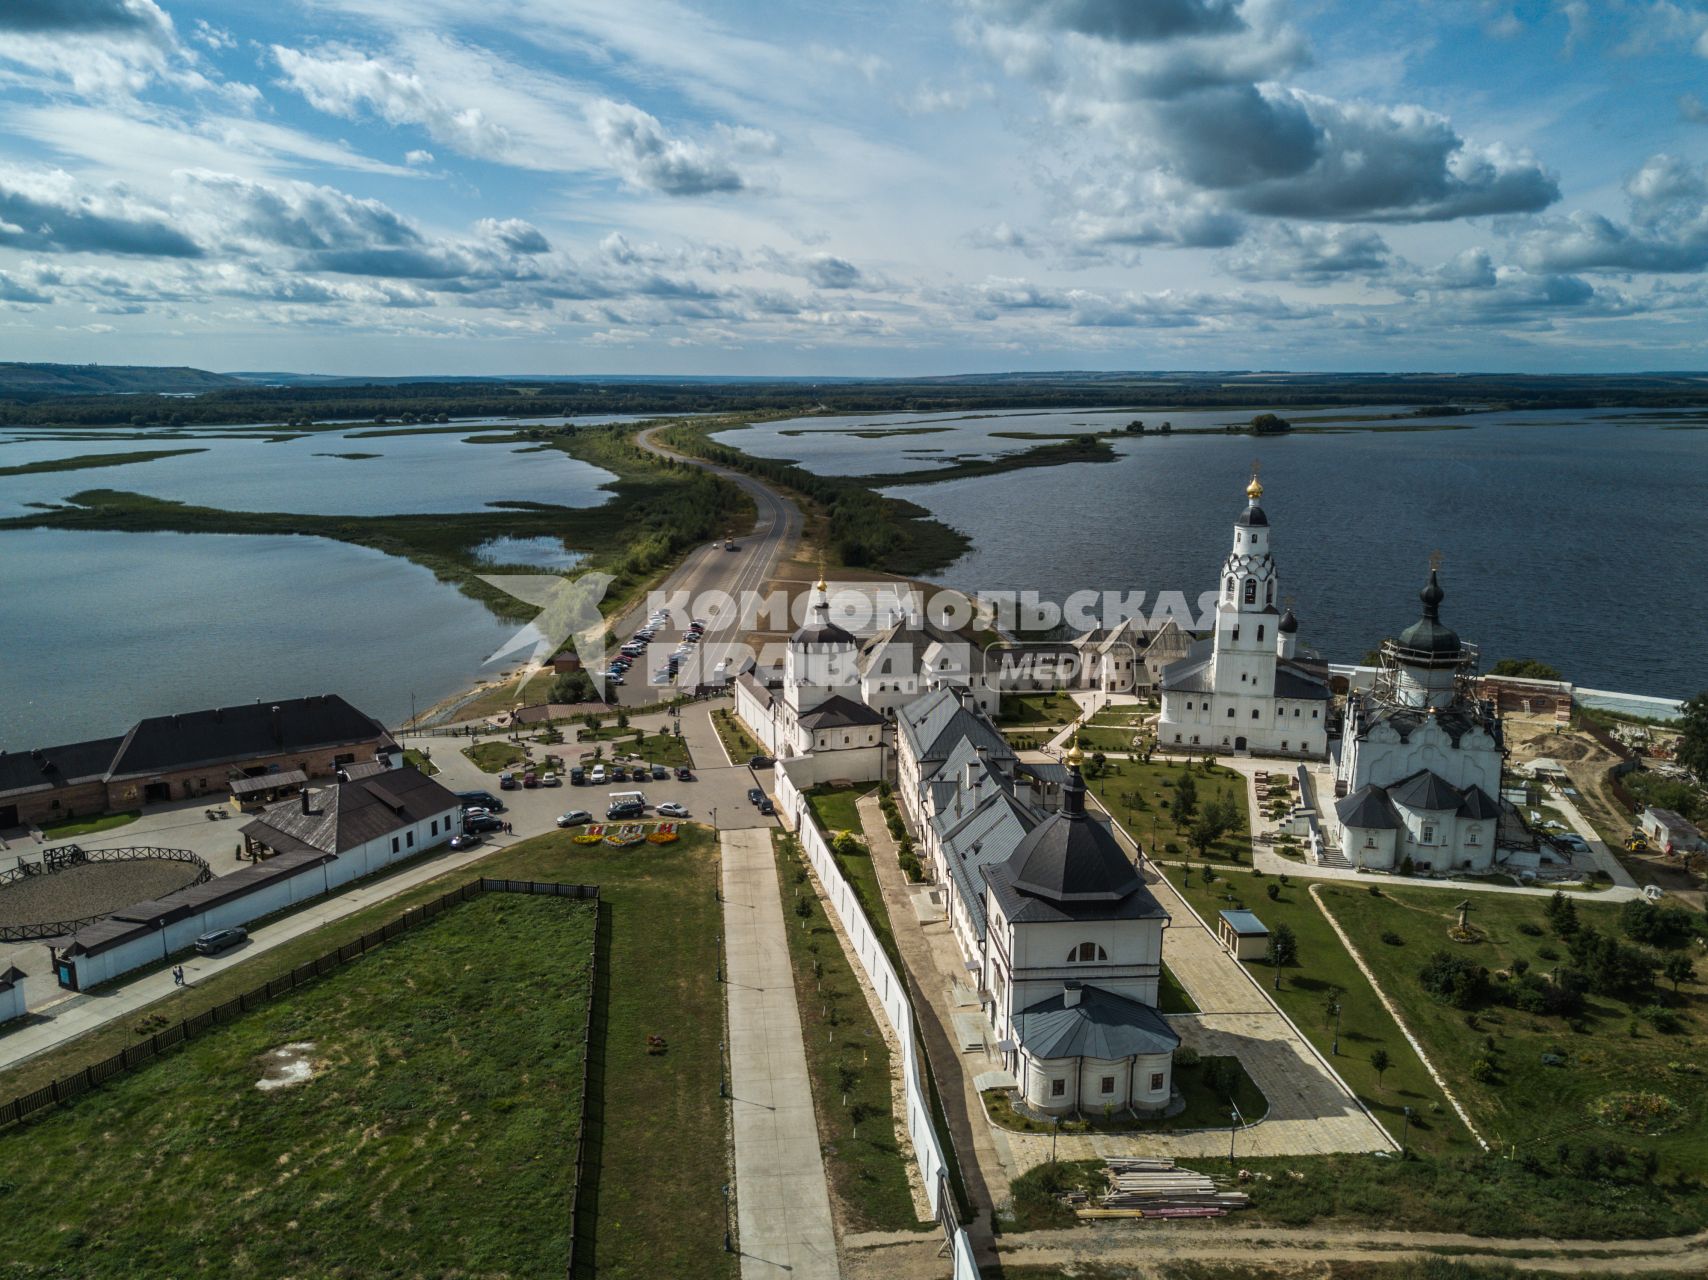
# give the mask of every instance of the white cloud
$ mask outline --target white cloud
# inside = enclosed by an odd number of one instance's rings
[[[602,99],[589,106],[588,120],[611,165],[628,186],[672,196],[697,196],[734,192],[746,185],[740,174],[723,159],[693,141],[668,136],[657,118],[633,105]]]

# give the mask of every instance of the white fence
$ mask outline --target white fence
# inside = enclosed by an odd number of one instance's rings
[[[775,772],[775,794],[783,812],[791,816],[795,831],[868,977],[898,1043],[902,1058],[907,1127],[931,1208],[948,1232],[953,1255],[952,1280],[980,1280],[981,1275],[967,1231],[959,1223],[948,1181],[948,1166],[932,1120],[929,1094],[918,1067],[924,1051],[916,1042],[914,1015],[905,982],[899,977],[849,884],[831,856],[828,843],[804,797],[784,767]]]

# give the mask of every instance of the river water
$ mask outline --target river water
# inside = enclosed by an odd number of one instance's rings
[[[1445,420],[1454,430],[1397,430],[1406,420],[1369,430],[1297,431],[1283,438],[1214,434],[1120,439],[1115,462],[1044,468],[891,489],[972,537],[973,549],[933,579],[968,591],[1033,590],[1056,600],[1077,589],[1184,593],[1189,601],[1214,588],[1254,459],[1259,460],[1282,586],[1301,619],[1301,640],[1334,661],[1353,661],[1415,619],[1431,552],[1443,553],[1444,619],[1480,647],[1486,665],[1505,656],[1548,660],[1580,685],[1681,698],[1708,687],[1708,435],[1691,416],[1622,410],[1488,414]],[[903,452],[952,438],[947,434],[861,438],[848,434],[784,434],[830,423],[816,417],[724,434],[723,441],[841,475],[908,470]],[[954,426],[952,453],[978,454],[978,436],[996,430],[1062,431],[1077,423],[1218,424],[1250,417],[1251,409],[1200,414],[1149,410],[1116,414],[1067,413],[1015,419],[943,421],[944,415],[916,415],[912,424]],[[903,414],[843,421],[892,429],[910,424]],[[987,443],[992,452],[1037,444],[998,438]],[[1298,423],[1348,410],[1284,414]]]

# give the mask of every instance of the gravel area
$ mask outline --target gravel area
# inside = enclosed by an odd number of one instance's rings
[[[98,916],[188,885],[195,879],[201,869],[191,863],[166,860],[141,860],[120,862],[88,863],[50,874],[29,877],[0,888],[0,924],[19,925],[56,922]]]

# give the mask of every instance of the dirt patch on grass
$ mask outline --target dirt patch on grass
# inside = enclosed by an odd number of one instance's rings
[[[255,1088],[268,1093],[293,1087],[306,1083],[319,1073],[323,1064],[316,1061],[313,1056],[316,1045],[312,1040],[286,1043],[265,1053],[260,1058],[263,1074],[256,1082]]]

